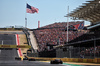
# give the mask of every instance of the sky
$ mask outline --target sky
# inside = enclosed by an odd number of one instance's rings
[[[89,0],[0,0],[0,27],[13,26],[17,25],[18,26],[24,26],[25,28],[25,15],[27,18],[27,28],[34,29],[38,28],[38,21],[40,21],[40,27],[55,23],[56,21],[56,23],[59,22],[67,22],[67,18],[63,16],[66,16],[67,12],[67,8],[69,5],[69,13],[71,13],[71,11],[75,11],[73,10],[82,5],[82,3],[86,3],[86,1],[91,1]],[[26,3],[28,3],[30,5],[39,9],[39,13],[29,14],[31,13],[26,13]],[[85,25],[89,25],[90,23],[91,22],[85,21]],[[69,17],[69,22],[73,21],[75,20],[71,20]]]

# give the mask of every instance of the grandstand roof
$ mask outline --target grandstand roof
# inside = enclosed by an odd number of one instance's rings
[[[73,11],[70,13],[66,15],[73,18],[71,19],[76,19],[89,21],[93,24],[95,24],[99,22],[100,22],[100,0],[94,0],[90,1],[86,1],[89,3],[83,3],[83,5],[78,8],[77,8]]]
[[[100,27],[100,24],[95,24],[97,25],[94,25],[86,28],[88,29],[92,29],[98,27]]]

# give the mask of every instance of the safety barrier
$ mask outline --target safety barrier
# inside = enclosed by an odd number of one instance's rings
[[[0,48],[31,48],[31,46],[27,45],[0,45]]]
[[[3,31],[8,30],[12,31],[11,30],[13,31],[14,30],[21,30],[22,32],[23,28],[0,28],[0,30],[5,30]]]
[[[30,37],[30,32],[29,34],[28,29],[24,28],[23,31],[25,34],[27,39],[28,45],[32,46],[31,47],[31,49],[34,53],[35,52],[34,47],[33,49],[30,39],[29,35]]]
[[[60,59],[64,62],[75,62],[88,63],[100,63],[100,58],[90,59],[77,58],[46,58],[40,57],[42,58],[38,57],[27,57],[30,58],[35,58],[36,60],[43,61],[50,61],[56,59]]]

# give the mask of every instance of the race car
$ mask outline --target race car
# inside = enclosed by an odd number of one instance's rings
[[[28,58],[25,54],[23,60],[28,60]]]
[[[23,60],[28,60],[28,58],[26,57],[24,57]]]
[[[15,57],[15,60],[21,60],[21,58],[19,57]]]
[[[27,60],[31,61],[35,61],[35,58],[30,58]]]
[[[35,58],[31,58],[33,57],[29,58],[29,57],[25,55],[23,59],[23,60],[34,61],[35,61]]]
[[[51,60],[50,63],[53,64],[63,64],[62,60],[60,59],[54,59],[56,60]]]

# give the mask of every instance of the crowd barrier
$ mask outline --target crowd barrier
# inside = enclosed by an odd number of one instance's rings
[[[85,59],[81,58],[46,58],[40,57],[42,58],[38,57],[27,57],[30,58],[35,58],[36,60],[45,61],[50,61],[56,59],[60,59],[64,62],[75,62],[88,63],[100,63],[100,58],[91,59],[87,59],[83,58]]]

